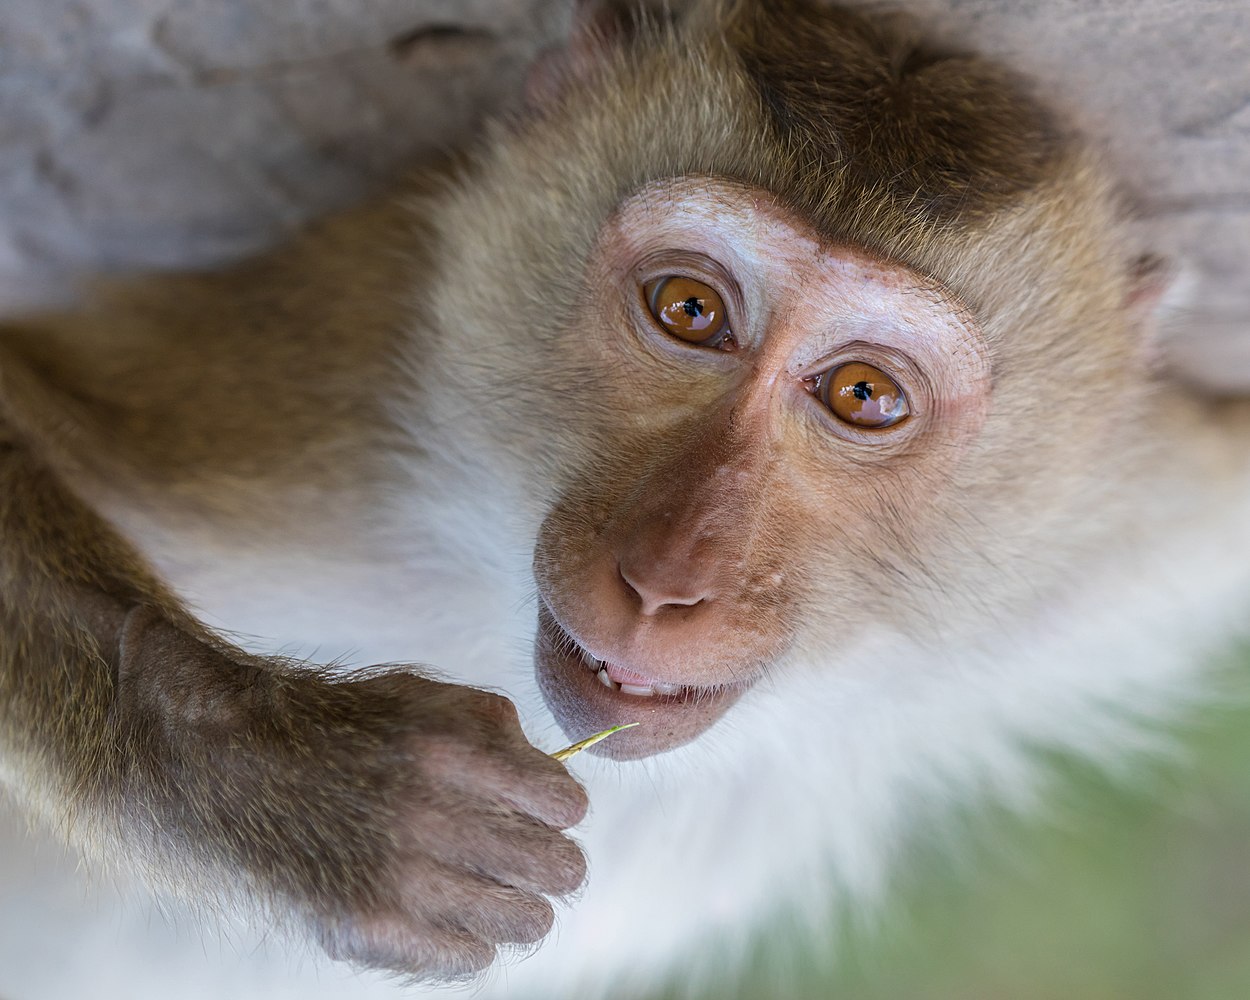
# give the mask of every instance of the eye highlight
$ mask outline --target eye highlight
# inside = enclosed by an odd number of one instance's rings
[[[735,344],[728,323],[728,312],[721,296],[711,286],[692,278],[681,276],[668,276],[648,283],[643,290],[646,301],[652,315],[663,330],[670,335],[689,344],[731,350]]]
[[[899,424],[907,418],[910,412],[908,401],[900,386],[889,376],[876,367],[860,362],[851,362],[819,375],[813,391],[840,421],[849,425],[870,430],[882,429]]]

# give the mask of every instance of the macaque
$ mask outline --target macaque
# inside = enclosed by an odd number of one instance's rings
[[[417,174],[390,198],[320,224],[274,254],[198,276],[167,276],[97,291],[80,307],[8,320],[0,335],[0,777],[13,797],[92,861],[366,971],[329,995],[390,987],[373,973],[435,983],[487,974],[486,996],[624,997],[726,959],[772,914],[794,907],[818,929],[834,899],[867,906],[884,888],[892,852],[944,803],[1031,795],[1039,747],[1110,759],[1200,682],[1198,651],[1250,605],[1250,405],[1169,374],[1156,315],[1167,272],[1135,238],[1129,201],[1082,141],[1008,72],[982,59],[925,45],[908,25],[796,0],[708,1],[679,15],[582,4],[569,42],[534,65],[524,103],[465,155]],[[252,956],[192,951],[186,983],[230,965],[230,995],[272,995]],[[611,725],[640,722],[564,766],[548,753]]]

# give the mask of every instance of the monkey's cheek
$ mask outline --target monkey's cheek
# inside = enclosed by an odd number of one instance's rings
[[[676,694],[641,697],[606,688],[584,662],[574,640],[559,625],[541,598],[535,644],[535,666],[538,685],[553,715],[571,742],[608,728],[636,722],[640,725],[619,733],[586,751],[617,760],[643,759],[690,743],[712,727],[744,693],[749,684],[733,687],[684,689]]]

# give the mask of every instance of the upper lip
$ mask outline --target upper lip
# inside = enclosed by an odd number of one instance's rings
[[[649,689],[657,694],[672,695],[693,689],[688,686],[675,684],[654,679],[637,671],[622,666],[612,661],[606,661],[595,657],[586,650],[581,649],[582,659],[590,670],[606,676],[607,680],[622,687],[630,687],[636,689]],[[621,674],[630,674],[630,678],[623,678]]]
[[[636,686],[647,686],[660,693],[676,693],[680,690],[694,690],[695,686],[675,683],[658,678],[648,671],[638,669],[633,663],[613,655],[601,655],[597,652],[572,629],[564,623],[547,602],[542,601],[554,624],[564,637],[576,647],[576,651],[589,670],[597,672],[606,668],[615,667],[638,678],[641,683]]]
[[[597,648],[586,642],[576,631],[565,624],[546,600],[540,596],[543,605],[554,625],[568,642],[572,644],[583,663],[594,672],[614,667],[633,675],[639,679],[637,686],[651,687],[657,694],[688,694],[707,693],[750,686],[749,682],[739,683],[693,684],[665,679],[646,669],[639,669],[637,662],[614,655],[601,655],[605,652],[601,647]]]
[[[657,676],[650,670],[640,670],[635,661],[628,660],[621,656],[603,655],[605,651],[592,646],[561,620],[549,603],[540,595],[539,599],[551,617],[551,621],[567,640],[576,647],[576,651],[588,669],[596,672],[608,666],[615,666],[637,677],[658,694],[675,694],[682,692],[718,690],[728,685],[708,685],[684,684]]]
[[[622,760],[636,759],[675,748],[693,740],[719,719],[756,678],[740,683],[665,688],[663,681],[652,681],[649,691],[621,689],[619,684],[600,685],[607,675],[604,663],[616,664],[613,659],[601,660],[593,655],[572,630],[565,628],[545,600],[540,599],[536,665],[540,688],[557,721],[572,739],[625,722],[642,721],[645,727],[627,732],[590,752]],[[655,676],[648,671],[633,671],[636,658],[625,668],[646,679]],[[597,672],[590,670],[596,664],[602,664]]]
[[[650,676],[647,672],[636,669],[634,665],[617,656],[605,655],[603,649],[598,651],[575,630],[566,624],[547,600],[540,595],[540,600],[552,621],[559,630],[574,646],[583,659],[591,658],[601,664],[611,663],[640,676]]]

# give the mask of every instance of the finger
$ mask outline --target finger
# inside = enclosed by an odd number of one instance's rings
[[[401,912],[379,912],[356,918],[323,921],[318,928],[318,936],[323,948],[331,958],[370,968],[388,970],[419,978],[459,978],[473,976],[491,966],[496,954],[495,945],[458,927],[436,925],[418,916]]]
[[[402,891],[402,899],[425,924],[443,928],[494,944],[505,943],[529,944],[540,940],[549,932],[554,921],[554,912],[548,902],[535,894],[504,885],[468,869],[440,865],[424,869],[418,878],[411,879]]]
[[[574,826],[584,818],[590,804],[585,791],[563,765],[525,742],[506,755],[497,756],[493,762],[495,766],[484,769],[474,777],[470,790],[481,796],[501,801],[553,828],[564,829]]]
[[[409,827],[415,847],[422,853],[454,867],[472,869],[503,884],[543,894],[564,895],[578,888],[585,881],[586,861],[580,847],[571,839],[548,826],[520,813],[487,808],[449,809],[425,808]]]

